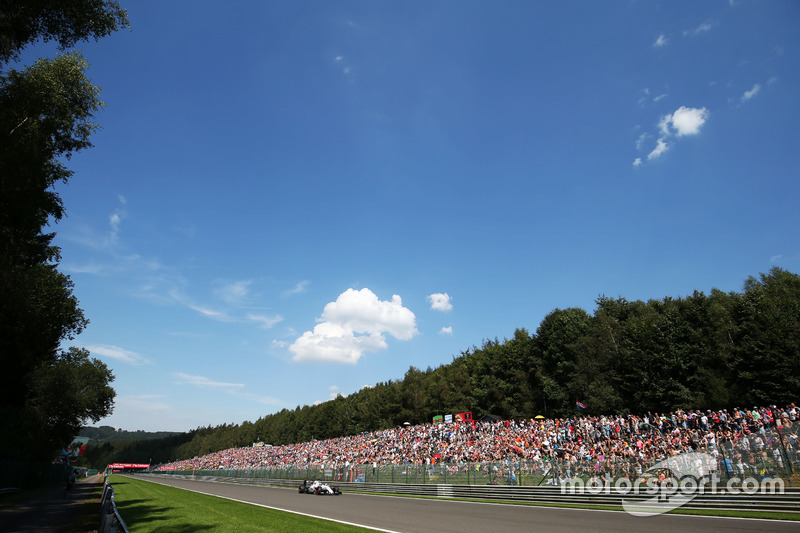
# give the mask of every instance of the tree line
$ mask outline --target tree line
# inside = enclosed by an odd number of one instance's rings
[[[411,366],[402,379],[386,381],[318,405],[285,409],[250,422],[202,428],[162,441],[133,442],[86,452],[100,461],[167,462],[260,442],[278,445],[335,437],[430,421],[437,414],[472,411],[477,419],[489,413],[503,418],[543,416],[562,417],[579,415],[576,400],[586,405],[585,415],[667,412],[676,409],[710,409],[795,402],[800,395],[800,276],[776,267],[765,274],[748,278],[740,292],[725,292],[715,289],[708,294],[697,291],[686,297],[644,301],[600,296],[592,314],[580,308],[555,309],[543,319],[534,333],[518,328],[510,339],[488,340],[453,357],[450,363],[424,370]]]

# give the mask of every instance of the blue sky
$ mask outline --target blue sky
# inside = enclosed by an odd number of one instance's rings
[[[579,306],[592,312],[598,295],[643,299],[686,296],[696,290],[739,291],[745,279],[776,266],[800,272],[800,154],[797,130],[800,113],[800,3],[792,1],[434,2],[220,2],[215,1],[126,2],[132,29],[81,47],[108,108],[99,113],[95,147],[72,158],[73,180],[58,188],[69,215],[55,227],[65,270],[91,325],[70,344],[87,347],[115,371],[117,396],[115,414],[99,422],[131,430],[177,430],[242,421],[351,393],[378,382],[402,378],[408,367],[437,367],[488,339],[512,337],[517,327],[533,331],[552,309]],[[42,46],[30,50],[29,57],[51,50]]]

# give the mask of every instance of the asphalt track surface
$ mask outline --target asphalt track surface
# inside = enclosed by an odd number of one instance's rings
[[[237,484],[135,476],[139,479],[267,507],[389,532],[410,533],[448,532],[471,533],[530,531],[586,532],[692,532],[783,532],[800,533],[800,524],[796,522],[705,517],[682,515],[660,515],[648,517],[636,517],[623,512],[571,509],[411,498],[348,493],[337,496],[322,496],[299,494],[296,489],[280,488]]]

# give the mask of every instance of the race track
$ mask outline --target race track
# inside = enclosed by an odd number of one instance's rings
[[[537,507],[381,496],[348,493],[338,496],[301,495],[294,489],[175,479],[165,477],[135,476],[139,479],[268,507],[397,533],[426,533],[431,532],[477,533],[514,531],[603,532],[616,533],[645,531],[649,533],[682,531],[724,532],[800,532],[800,523],[791,522],[702,517],[679,515],[662,515],[642,518],[619,512]]]

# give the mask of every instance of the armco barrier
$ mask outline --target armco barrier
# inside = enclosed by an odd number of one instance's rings
[[[118,511],[114,499],[114,490],[111,484],[106,480],[104,484],[101,502],[101,513],[100,526],[97,533],[130,533]]]
[[[365,492],[433,497],[449,499],[487,500],[550,505],[607,506],[621,507],[624,501],[646,501],[654,496],[643,488],[639,494],[613,489],[603,489],[594,493],[576,490],[571,492],[569,487],[565,488],[549,486],[545,487],[478,485],[391,484],[375,483],[337,483],[343,492]],[[785,487],[781,493],[729,494],[713,493],[700,494],[680,507],[690,509],[784,512],[800,515],[800,488]],[[173,473],[168,476],[152,473],[138,475],[207,481],[263,485],[295,488],[299,485],[296,480],[217,476],[204,475],[199,472],[195,474],[182,475]]]

